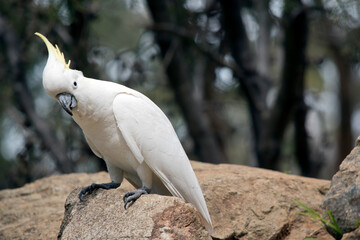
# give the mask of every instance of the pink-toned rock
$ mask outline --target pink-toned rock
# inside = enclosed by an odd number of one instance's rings
[[[94,182],[100,183],[110,181],[106,173],[96,174],[74,174],[54,176],[42,179],[18,189],[0,191],[0,239],[55,239],[59,232],[61,239],[82,239],[122,237],[126,239],[211,239],[201,224],[197,211],[190,205],[174,197],[151,195],[143,196],[128,209],[123,209],[122,195],[125,191],[133,189],[126,181],[118,190],[99,190],[94,194],[87,197],[85,202],[80,202],[77,197],[78,189],[72,192],[73,189],[90,184]],[[329,186],[329,181],[300,177],[262,169],[227,164],[215,165],[193,162],[193,166],[203,190],[214,225],[213,239],[270,239],[294,240],[309,237],[321,239],[333,239],[327,233],[321,223],[308,217],[297,214],[301,209],[293,201],[298,200],[316,211],[321,212],[322,199]],[[64,216],[64,206],[66,197],[66,211]],[[61,220],[64,217],[63,224],[60,231]]]
[[[201,184],[214,225],[214,232],[213,237],[220,239],[238,238],[245,239],[302,239],[316,236],[320,239],[333,239],[326,232],[321,223],[308,217],[297,214],[301,210],[293,201],[296,200],[308,206],[318,212],[322,212],[320,208],[323,196],[329,188],[329,181],[300,177],[263,169],[223,164],[215,166],[214,165],[194,163],[193,165]]]
[[[80,189],[75,189],[66,200],[66,209],[65,216],[58,237],[63,240],[80,239],[188,239],[211,240],[210,235],[202,226],[199,214],[192,205],[185,203],[180,198],[155,195],[147,195],[143,196],[125,211],[121,197],[126,192],[122,189],[109,191],[103,190],[99,190],[94,194],[88,197],[86,201],[80,202],[77,195]]]
[[[67,196],[75,187],[79,187],[93,181],[96,182],[109,181],[108,173],[102,172],[95,174],[78,174],[56,175],[41,179],[17,189],[7,190],[0,191],[0,239],[56,239],[57,234],[64,214],[64,204]]]

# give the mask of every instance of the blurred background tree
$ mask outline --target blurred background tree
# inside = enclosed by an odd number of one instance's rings
[[[72,68],[82,70],[85,76],[117,82],[142,92],[160,106],[170,119],[190,158],[203,162],[243,164],[320,178],[330,178],[351,149],[360,131],[359,79],[360,19],[360,2],[353,0],[268,0],[261,1],[215,0],[191,0],[177,1],[155,0],[111,0],[105,1],[83,0],[13,0],[0,3],[0,188],[17,187],[41,177],[53,174],[75,172],[93,172],[106,169],[104,163],[91,153],[79,128],[54,100],[47,96],[42,87],[42,72],[47,59],[46,49],[41,41],[34,36],[34,32],[41,32],[64,51],[66,59],[71,59]]]

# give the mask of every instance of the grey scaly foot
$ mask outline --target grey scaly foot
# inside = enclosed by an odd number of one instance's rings
[[[109,190],[110,189],[115,189],[119,187],[120,185],[120,183],[111,182],[109,183],[98,184],[94,183],[88,186],[83,188],[80,192],[78,196],[81,202],[82,201],[84,200],[83,197],[85,195],[90,194],[96,190],[100,188],[103,189]]]
[[[151,190],[150,189],[146,187],[143,187],[134,191],[129,191],[124,194],[123,199],[124,203],[124,208],[126,209],[128,203],[129,203],[133,204],[141,195],[145,194],[149,194]]]

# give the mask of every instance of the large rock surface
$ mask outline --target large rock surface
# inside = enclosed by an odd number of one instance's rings
[[[132,206],[125,210],[123,203],[120,197],[125,193],[124,189],[111,191],[101,190],[89,197],[84,202],[80,202],[77,195],[80,189],[76,189],[71,193],[66,202],[66,210],[64,220],[61,226],[58,237],[63,240],[78,239],[161,239],[212,239],[208,233],[202,226],[199,214],[192,205],[184,203],[181,199],[156,195],[149,195],[143,196]]]
[[[324,216],[326,211],[330,210],[343,233],[347,233],[352,231],[359,227],[360,222],[360,138],[358,138],[356,146],[352,151],[345,159],[342,163],[338,172],[333,177],[330,188],[325,197],[323,203]],[[356,236],[360,238],[360,234]]]
[[[95,174],[78,174],[56,175],[41,179],[17,189],[0,191],[0,239],[56,239],[64,213],[64,205],[66,198],[74,188],[89,184],[91,182],[96,182],[109,181],[108,173],[103,172]]]
[[[203,190],[214,225],[214,232],[211,237],[202,227],[197,211],[190,205],[177,198],[153,195],[143,196],[128,209],[123,209],[122,195],[125,191],[133,189],[126,181],[118,190],[100,190],[92,195],[87,197],[85,202],[80,202],[77,197],[78,189],[73,189],[96,182],[100,183],[110,181],[107,173],[89,174],[74,174],[54,176],[42,179],[18,189],[0,191],[0,239],[55,239],[59,233],[62,239],[169,239],[225,239],[246,239],[293,240],[311,237],[321,239],[331,239],[320,222],[298,214],[302,210],[293,201],[298,200],[316,211],[320,212],[322,199],[329,186],[329,181],[300,177],[267,170],[227,164],[215,165],[193,162],[193,166]],[[64,203],[66,210],[64,218]]]

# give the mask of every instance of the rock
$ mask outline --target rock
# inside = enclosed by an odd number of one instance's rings
[[[67,196],[74,188],[89,184],[90,181],[98,182],[109,181],[108,173],[102,172],[95,174],[78,174],[56,175],[41,179],[17,189],[7,190],[0,191],[0,239],[56,239],[64,213],[64,204]]]
[[[81,203],[78,198],[80,188],[73,191],[67,199],[65,204],[66,210],[64,219],[58,237],[63,240],[72,239],[104,239],[205,239],[211,240],[209,233],[202,227],[200,216],[193,206],[176,197],[172,197],[156,195],[145,195],[135,202],[132,206],[125,210],[121,196],[125,193],[124,189],[119,189],[111,191],[99,190]]]
[[[330,210],[343,233],[347,233],[355,230],[358,226],[360,218],[360,150],[360,146],[357,145],[341,164],[338,172],[333,176],[330,188],[325,197],[323,203],[323,215],[326,215],[326,211]]]
[[[360,228],[357,228],[357,229],[349,233],[344,234],[342,238],[340,239],[343,240],[359,240],[360,238]]]
[[[99,183],[109,181],[108,177],[104,172],[92,175],[76,174],[55,176],[43,179],[27,185],[20,189],[0,191],[0,239],[54,239],[59,232],[60,239],[77,239],[102,238],[109,239],[113,236],[118,239],[122,237],[126,239],[211,239],[202,226],[197,211],[190,205],[177,198],[150,194],[142,197],[126,210],[123,209],[122,195],[125,191],[133,189],[127,182],[115,190],[99,190],[94,194],[87,197],[85,202],[81,202],[76,198],[79,188],[71,192],[74,187],[84,186],[94,182]],[[320,213],[322,199],[329,186],[329,181],[300,177],[267,170],[235,165],[224,164],[216,165],[193,162],[193,166],[203,190],[214,225],[213,239],[274,239],[290,240],[303,239],[307,237],[322,239],[332,239],[319,221],[315,221],[309,217],[297,214],[303,210],[295,204],[293,200],[297,200]],[[65,198],[71,191],[65,203],[66,211],[60,230],[60,222],[63,215]]]
[[[215,165],[194,163],[193,166],[202,187],[214,225],[214,234],[211,236],[216,239],[282,239],[303,239],[306,237],[316,237],[319,239],[332,239],[330,235],[325,231],[321,223],[306,216],[299,215],[298,212],[303,211],[293,202],[296,200],[308,206],[317,212],[321,212],[321,205],[322,199],[329,186],[329,181],[308,178],[285,174],[273,171],[249,167],[225,164]]]

